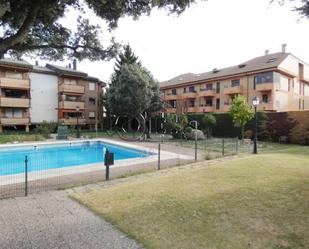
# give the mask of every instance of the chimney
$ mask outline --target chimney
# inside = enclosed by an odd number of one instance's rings
[[[76,59],[73,59],[73,70],[77,70],[77,63]]]
[[[36,59],[35,64],[37,66],[39,66],[38,61]]]
[[[269,50],[265,50],[265,55],[268,55],[269,54]]]
[[[287,45],[286,44],[282,44],[282,53],[286,53],[286,47]]]

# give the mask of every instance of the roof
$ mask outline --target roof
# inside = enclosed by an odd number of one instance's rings
[[[20,60],[4,59],[0,59],[0,65],[7,66],[19,67],[25,69],[32,69],[32,65],[31,64],[24,60]]]
[[[217,78],[235,75],[243,73],[247,73],[256,71],[278,67],[281,62],[291,54],[287,53],[279,52],[280,53],[275,53],[257,57],[248,61],[241,63],[235,66],[219,69],[214,69],[211,71],[199,74],[195,74],[191,73],[183,74],[169,80],[160,83],[160,87],[165,87],[172,86],[185,83],[189,83],[198,81],[215,79]]]
[[[52,70],[46,67],[38,66],[34,65],[36,66],[33,66],[33,68],[32,72],[37,73],[49,74],[56,75],[56,74],[57,73]]]
[[[81,78],[87,77],[87,74],[81,71],[56,65],[50,64],[46,64],[46,66],[47,68],[52,70],[56,72],[57,74],[64,75],[79,77],[83,77]]]

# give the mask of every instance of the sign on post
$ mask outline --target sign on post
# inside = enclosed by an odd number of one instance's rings
[[[114,164],[114,153],[109,152],[107,148],[104,156],[104,163],[106,167],[106,181],[110,180],[109,179],[109,166]]]

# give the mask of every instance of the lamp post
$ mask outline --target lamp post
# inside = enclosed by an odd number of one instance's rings
[[[79,113],[80,109],[78,105],[76,108],[77,116],[77,129],[76,134],[77,138],[80,138],[79,121]]]
[[[253,107],[254,105],[255,115],[255,121],[254,136],[254,143],[253,154],[257,154],[257,106],[258,106],[260,101],[258,97],[254,97],[252,101]]]
[[[188,123],[192,124],[190,123],[194,124],[195,130],[195,163],[197,160],[197,134],[198,122],[194,120],[195,121],[191,121]]]

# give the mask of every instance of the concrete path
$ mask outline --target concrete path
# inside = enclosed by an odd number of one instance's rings
[[[68,198],[66,191],[51,191],[38,194],[31,195],[27,197],[22,197],[0,200],[0,249],[34,249],[32,248],[44,249],[56,248],[63,249],[98,249],[108,249],[112,248],[119,249],[132,249],[143,248],[133,240],[128,238],[122,233],[114,228],[113,226],[91,212],[74,201]]]

